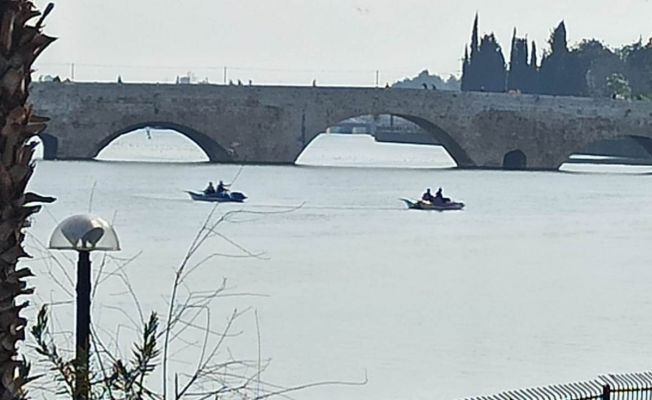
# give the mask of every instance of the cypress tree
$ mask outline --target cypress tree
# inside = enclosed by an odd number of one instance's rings
[[[477,63],[473,60],[477,59],[479,51],[478,28],[479,19],[477,11],[476,12],[472,28],[470,50],[465,47],[465,51],[463,69],[461,89],[463,91],[477,91],[480,87],[479,76],[477,68]]]
[[[469,75],[468,70],[470,61],[469,58],[468,47],[465,46],[464,58],[463,63],[462,69],[461,86],[461,90],[464,91],[468,91],[469,87],[468,83]]]
[[[539,93],[540,90],[539,85],[539,73],[536,42],[532,41],[532,45],[531,56],[529,67],[528,89],[528,93]]]
[[[481,91],[504,92],[506,85],[506,75],[505,62],[502,51],[493,34],[485,36],[479,41],[478,24],[478,15],[476,12],[472,30],[470,50],[465,47],[465,54],[463,63],[462,88],[463,91]]]
[[[490,34],[484,36],[481,40],[477,58],[471,60],[471,64],[479,72],[478,76],[479,90],[491,92],[504,92],[506,87],[506,71],[505,60],[501,49],[495,38],[494,34]]]
[[[557,53],[559,54],[568,52],[567,37],[567,33],[564,20],[563,19],[553,32],[550,39],[550,42],[552,53]]]
[[[528,56],[527,39],[521,39],[516,37],[516,29],[514,29],[512,41],[512,46],[510,56],[510,66],[508,75],[507,86],[507,90],[517,90],[523,92],[530,92],[529,81],[530,69],[528,63]]]
[[[551,52],[543,57],[540,69],[540,89],[543,94],[574,96],[580,95],[582,91],[581,72],[576,57],[570,54],[567,44],[567,33],[563,20],[555,29],[551,35],[550,42]]]
[[[537,68],[538,63],[537,56],[537,50],[535,41],[532,41],[532,46],[530,64],[530,68],[536,70]]]
[[[478,32],[478,27],[479,17],[477,12],[476,12],[473,25],[472,32],[471,43],[470,60],[472,61],[479,49]]]

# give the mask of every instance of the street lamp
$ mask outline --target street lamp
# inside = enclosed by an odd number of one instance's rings
[[[50,238],[49,248],[59,250],[74,250],[78,252],[77,284],[76,291],[77,295],[76,334],[76,366],[75,399],[80,400],[88,400],[90,388],[89,376],[90,322],[91,265],[90,256],[90,251],[115,251],[120,250],[118,237],[111,225],[101,218],[88,215],[75,215],[66,219],[56,227]]]

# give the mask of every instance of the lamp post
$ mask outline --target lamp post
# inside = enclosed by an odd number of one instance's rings
[[[91,281],[91,269],[90,252],[95,251],[116,251],[120,249],[118,237],[112,226],[101,218],[88,215],[76,215],[68,218],[59,224],[53,232],[50,239],[49,248],[59,250],[74,250],[78,252],[76,299],[77,310],[76,315],[76,376],[74,392],[75,400],[88,400],[90,388],[89,375],[90,327]]]

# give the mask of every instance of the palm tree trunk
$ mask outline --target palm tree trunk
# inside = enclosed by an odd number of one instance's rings
[[[27,305],[26,301],[18,301],[20,296],[31,294],[34,290],[28,287],[24,279],[32,274],[28,268],[17,268],[18,260],[28,256],[22,246],[24,236],[23,229],[29,225],[28,217],[39,210],[40,206],[27,204],[54,200],[24,192],[35,167],[32,160],[35,145],[28,142],[45,128],[46,119],[33,116],[31,106],[27,102],[33,61],[54,39],[41,33],[43,19],[53,7],[49,4],[42,16],[28,0],[0,0],[0,400],[22,399],[26,396],[24,385],[28,378],[29,368],[26,362],[18,358],[18,343],[24,339],[27,320],[19,315]],[[33,19],[40,16],[34,24]]]

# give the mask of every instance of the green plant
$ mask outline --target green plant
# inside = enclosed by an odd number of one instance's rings
[[[160,397],[146,386],[146,378],[153,373],[157,365],[157,359],[160,355],[157,339],[159,332],[159,319],[156,313],[152,313],[143,328],[141,341],[134,346],[130,360],[125,361],[118,358],[113,359],[110,375],[104,371],[82,371],[77,368],[74,359],[65,360],[61,355],[50,333],[48,311],[47,306],[42,306],[38,313],[37,320],[30,332],[36,343],[36,352],[43,357],[43,361],[50,365],[50,370],[55,373],[55,380],[58,386],[57,395],[64,395],[69,398],[74,398],[76,377],[78,373],[91,374],[90,399],[128,400],[155,399]]]

